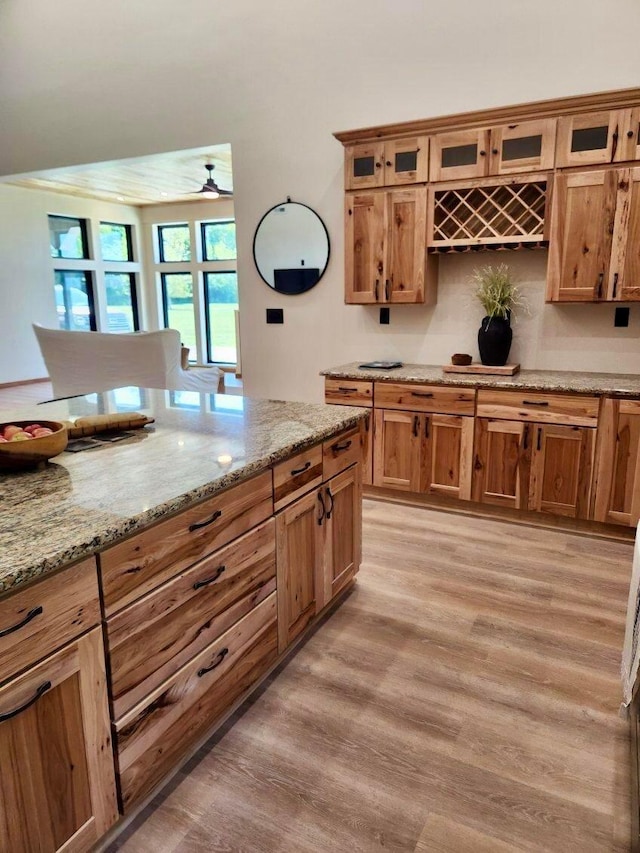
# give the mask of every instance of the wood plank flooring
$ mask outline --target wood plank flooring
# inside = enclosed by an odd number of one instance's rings
[[[628,723],[619,717],[619,668],[632,545],[430,510],[366,500],[364,518],[364,561],[356,588],[282,668],[198,754],[109,849],[131,853],[260,853],[411,851],[418,853],[509,853],[522,850],[561,853],[629,850],[629,802]]]

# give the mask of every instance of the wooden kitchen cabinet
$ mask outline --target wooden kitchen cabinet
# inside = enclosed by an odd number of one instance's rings
[[[475,440],[475,451],[473,470],[472,499],[476,501],[521,510],[527,508],[529,464],[528,456],[531,425],[516,421],[485,418],[476,419]]]
[[[594,520],[632,526],[636,526],[640,518],[640,400],[606,398],[603,402],[598,433],[598,449],[594,490]]]
[[[547,285],[547,302],[632,301],[640,299],[640,250],[636,237],[640,222],[640,168],[628,169],[615,169],[559,175],[556,180],[552,210],[551,235]]]
[[[320,609],[324,607],[348,584],[358,571],[362,554],[362,485],[360,465],[356,464],[331,479],[324,487],[324,498],[326,511],[324,522],[324,562],[322,570],[322,589],[318,591],[317,598]]]
[[[375,412],[374,471],[374,485],[407,491],[442,495],[467,500],[471,498],[471,478],[473,451],[473,417],[435,413],[413,412],[380,409]]]
[[[433,300],[437,258],[426,255],[426,186],[405,189],[372,191],[364,193],[347,194],[345,206],[345,303],[350,304],[420,303]]]
[[[103,648],[102,631],[97,628],[62,648],[35,666],[0,687],[0,850],[4,853],[53,853],[57,851],[87,851],[117,820],[115,783]]]
[[[558,120],[556,163],[557,167],[565,167],[617,163],[637,159],[639,108],[607,110],[561,117]]]
[[[416,137],[353,145],[345,148],[345,189],[353,190],[420,183],[426,182],[428,177],[428,136]]]

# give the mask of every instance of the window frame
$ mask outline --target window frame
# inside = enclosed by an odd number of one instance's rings
[[[133,228],[131,224],[127,223],[99,220],[98,227],[98,240],[100,247],[101,259],[103,263],[134,263],[133,241],[132,234]],[[127,259],[119,259],[109,258],[104,255],[102,244],[101,225],[107,225],[114,226],[125,229],[127,252]]]
[[[192,244],[191,233],[189,226],[189,222],[176,222],[174,223],[160,223],[155,226],[157,243],[158,261],[161,264],[187,264],[192,263],[194,253]],[[167,229],[174,229],[176,228],[186,228],[189,235],[189,258],[177,260],[167,260],[164,256],[164,245],[162,237],[162,232]]]
[[[131,304],[133,324],[133,332],[140,332],[140,321],[138,304],[137,281],[137,276],[135,272],[110,270],[103,271],[105,310],[107,313],[107,332],[109,332],[108,325],[108,310],[109,304],[107,294],[107,283],[109,275],[125,275],[129,277],[131,296]]]
[[[47,213],[47,219],[49,230],[49,236],[51,236],[50,220],[53,218],[63,220],[67,220],[73,222],[78,222],[80,226],[81,239],[83,255],[80,258],[74,257],[57,256],[51,255],[51,240],[49,244],[49,253],[51,258],[54,262],[59,261],[69,261],[76,262],[92,260],[90,255],[89,246],[87,218],[82,217]]]
[[[236,342],[236,360],[231,362],[213,361],[212,356],[212,346],[211,327],[208,294],[208,282],[207,280],[209,275],[232,274],[236,276],[236,291],[238,279],[237,269],[216,269],[214,270],[204,270],[202,275],[205,316],[205,332],[207,360],[209,364],[216,365],[220,365],[224,367],[231,367],[237,364],[237,339]]]
[[[200,234],[202,263],[226,263],[232,261],[237,263],[237,242],[236,245],[236,253],[234,257],[221,259],[215,258],[208,258],[206,254],[206,232],[207,226],[218,225],[233,224],[235,229],[235,218],[226,218],[224,219],[212,219],[200,221]]]
[[[95,308],[95,279],[93,271],[81,269],[61,269],[54,267],[54,289],[56,285],[56,273],[69,274],[83,274],[86,279],[88,308],[89,308],[89,331],[97,331],[97,320]],[[72,308],[69,304],[66,298],[66,289],[63,283],[62,288],[63,302],[66,316],[69,316],[69,312],[73,314]],[[66,331],[82,331],[75,329],[63,329]]]

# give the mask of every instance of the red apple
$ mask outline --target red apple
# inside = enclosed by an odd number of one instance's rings
[[[15,425],[10,424],[5,427],[3,435],[6,440],[10,440],[14,434],[19,432],[23,432],[22,428]]]
[[[17,441],[32,440],[32,435],[21,430],[17,432],[14,432],[9,440],[13,442]]]
[[[33,438],[38,438],[53,434],[53,430],[45,427],[41,427],[34,430],[30,433]]]
[[[6,439],[1,435],[0,436],[0,443],[8,443]]]
[[[24,427],[24,431],[28,433],[33,435],[34,434],[36,430],[44,428],[39,424],[35,423]]]

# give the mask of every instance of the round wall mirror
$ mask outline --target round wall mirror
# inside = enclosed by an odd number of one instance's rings
[[[263,217],[258,225],[254,238],[253,249],[255,263],[262,280],[277,292],[290,295],[302,293],[310,289],[318,283],[325,271],[329,260],[330,248],[328,232],[322,220],[309,206],[288,200],[284,203],[274,206]]]

